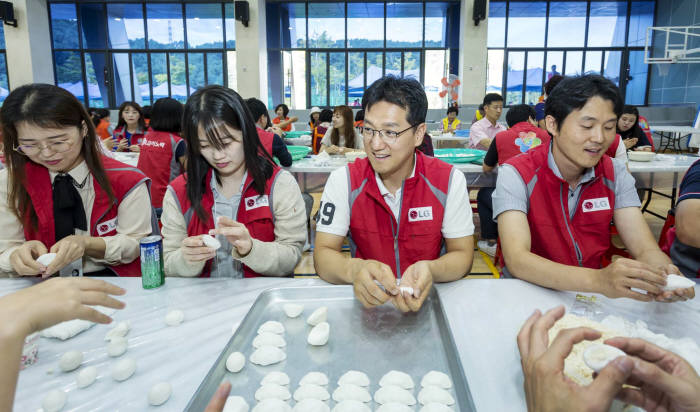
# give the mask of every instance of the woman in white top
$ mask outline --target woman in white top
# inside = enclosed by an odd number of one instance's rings
[[[362,137],[354,126],[353,121],[353,113],[351,108],[345,105],[335,106],[332,119],[332,127],[329,128],[321,141],[321,151],[325,151],[330,154],[343,154],[349,151],[362,151],[364,150]]]

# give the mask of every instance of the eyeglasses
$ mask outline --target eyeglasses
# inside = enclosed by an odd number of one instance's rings
[[[48,143],[43,145],[39,144],[26,144],[13,147],[13,151],[14,150],[21,154],[29,156],[33,156],[41,153],[44,149],[48,149],[52,153],[62,153],[70,150],[74,143],[69,140],[62,140]]]
[[[417,124],[409,127],[401,131],[383,130],[378,130],[374,129],[364,126],[360,127],[360,132],[365,139],[370,140],[378,133],[382,140],[387,144],[394,144],[397,140],[400,135],[413,128],[417,126]]]

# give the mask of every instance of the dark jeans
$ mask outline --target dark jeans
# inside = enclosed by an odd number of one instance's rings
[[[488,187],[480,188],[477,195],[477,206],[480,219],[481,231],[481,239],[497,239],[498,233],[497,223],[493,221],[493,215],[492,194],[496,188]]]

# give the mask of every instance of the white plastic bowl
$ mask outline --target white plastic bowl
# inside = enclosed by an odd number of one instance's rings
[[[629,153],[628,151],[628,156],[629,160],[633,161],[644,162],[648,162],[654,160],[656,153],[652,152],[638,151],[630,151]]]
[[[367,156],[365,152],[359,151],[349,151],[351,152],[347,152],[344,154],[346,158],[349,162],[351,162],[359,158],[364,158]]]

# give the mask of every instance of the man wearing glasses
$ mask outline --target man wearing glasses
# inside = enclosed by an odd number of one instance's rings
[[[470,271],[473,255],[473,234],[474,228],[465,177],[452,166],[416,151],[426,131],[427,98],[420,83],[413,79],[402,79],[386,76],[373,83],[364,94],[362,102],[366,120],[361,130],[367,156],[331,173],[324,189],[317,222],[314,256],[315,269],[321,278],[332,283],[353,284],[356,297],[366,307],[378,306],[389,300],[403,312],[418,311],[429,293],[433,282],[446,282],[459,279]],[[351,257],[340,253],[346,234],[350,243]]]

